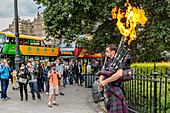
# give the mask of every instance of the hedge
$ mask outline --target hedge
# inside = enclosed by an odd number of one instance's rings
[[[131,65],[130,68],[135,68],[136,71],[137,69],[140,74],[142,68],[142,72],[145,72],[146,75],[148,69],[149,74],[154,71],[154,63],[135,63]],[[160,63],[156,63],[156,71],[160,74],[157,76],[160,76],[162,70],[163,75],[164,77],[166,73],[166,69],[167,69],[167,73],[169,77],[170,75],[170,62],[164,62]]]

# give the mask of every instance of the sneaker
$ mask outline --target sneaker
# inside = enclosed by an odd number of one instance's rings
[[[52,107],[52,105],[50,104],[48,104],[48,107]]]
[[[5,101],[8,99],[6,96]]]
[[[46,92],[46,96],[47,95],[50,93]]]
[[[53,105],[58,106],[60,105],[56,103],[52,103],[54,104]]]
[[[35,100],[35,98],[32,98],[32,100]]]
[[[64,94],[62,93],[59,94],[64,96]]]
[[[2,98],[2,101],[6,101],[8,99]]]
[[[12,99],[9,97],[7,97],[7,99]]]

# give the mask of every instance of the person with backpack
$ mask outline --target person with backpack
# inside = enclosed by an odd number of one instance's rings
[[[48,76],[50,80],[49,79],[50,89],[50,93],[49,98],[48,107],[52,107],[51,103],[52,97],[53,95],[53,105],[58,106],[60,105],[56,103],[56,95],[58,95],[58,84],[59,86],[58,82],[61,77],[61,75],[59,71],[57,71],[54,63],[51,64],[51,70],[48,72]]]

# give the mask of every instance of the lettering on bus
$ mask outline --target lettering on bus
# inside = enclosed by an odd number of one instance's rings
[[[73,54],[73,52],[61,52],[61,54]]]

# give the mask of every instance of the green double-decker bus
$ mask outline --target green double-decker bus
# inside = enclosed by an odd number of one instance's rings
[[[44,42],[42,38],[37,37],[33,36],[19,35],[19,47],[21,58],[22,61],[26,61],[31,58],[33,59],[37,59],[44,60],[44,59],[50,61],[54,61],[57,57],[59,54],[59,48],[57,47],[47,47],[47,46]],[[10,58],[11,62],[10,62],[14,69],[14,63],[16,51],[15,36],[14,34],[7,32],[0,32],[0,57],[1,63],[4,58]]]

